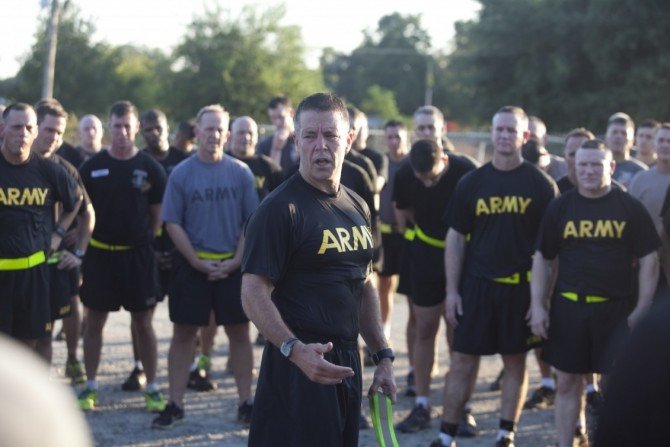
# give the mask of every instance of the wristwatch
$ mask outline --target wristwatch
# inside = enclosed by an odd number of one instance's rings
[[[390,348],[385,348],[372,355],[372,359],[375,365],[378,365],[382,359],[388,358],[389,359],[393,362],[395,358],[394,355],[393,350]]]
[[[66,232],[65,228],[61,227],[63,226],[56,225],[53,232],[62,237],[63,237]]]
[[[294,346],[298,341],[299,343],[299,339],[295,338],[289,338],[282,343],[280,349],[281,354],[286,358],[290,358]]]
[[[82,260],[85,254],[84,250],[79,249],[75,249],[73,252],[73,254],[78,258]]]

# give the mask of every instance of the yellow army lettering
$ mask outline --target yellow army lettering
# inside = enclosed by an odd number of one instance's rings
[[[483,198],[478,199],[476,205],[476,216],[483,215],[511,213],[518,214],[525,214],[527,208],[532,201],[532,199],[519,196],[492,196],[487,199]]]
[[[255,180],[256,188],[259,189],[263,189],[266,179],[264,176],[255,176]]]
[[[318,251],[319,256],[323,254],[329,249],[335,249],[340,253],[347,251],[355,251],[359,249],[367,249],[373,245],[372,235],[370,229],[366,226],[353,226],[350,230],[340,227],[335,228],[335,235],[330,229],[324,229],[323,234],[322,243]]]
[[[38,205],[45,205],[49,189],[47,188],[23,188],[22,190],[18,188],[13,188],[0,188],[0,204],[7,206]]]
[[[564,228],[563,235],[563,239],[574,238],[610,238],[621,239],[626,225],[625,221],[610,220],[608,219],[604,220],[600,219],[594,222],[589,220],[571,221],[567,221]]]

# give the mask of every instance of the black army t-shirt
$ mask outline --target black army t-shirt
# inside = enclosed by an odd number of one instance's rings
[[[557,195],[557,188],[554,182],[545,174],[525,161],[519,166],[509,171],[503,171],[495,168],[490,162],[466,175],[458,184],[445,217],[450,227],[464,235],[471,235],[466,248],[464,271],[476,277],[491,279],[504,277],[530,270],[537,234],[543,214],[548,204]]]
[[[168,152],[166,157],[160,160],[154,157],[154,158],[163,168],[167,177],[172,171],[178,164],[189,156],[182,151],[178,149],[173,147],[169,147]],[[153,157],[152,153],[146,148],[142,151]]]
[[[660,246],[660,241],[651,218],[643,205],[635,198],[617,188],[613,188],[606,196],[592,199],[584,197],[575,189],[568,192],[553,201],[547,209],[538,237],[537,248],[546,259],[559,258],[559,271],[556,290],[617,299],[629,298],[637,294],[633,287],[633,258],[646,256]]]
[[[284,181],[284,175],[280,166],[269,157],[261,154],[255,154],[250,157],[242,158],[238,158],[230,152],[230,155],[245,163],[253,173],[258,197],[261,201],[278,186]]]
[[[74,179],[59,165],[34,153],[30,154],[27,162],[16,166],[8,162],[0,152],[0,235],[0,258],[21,258],[42,250],[48,250],[53,226],[54,204],[61,202],[65,211],[72,211],[79,197]]]
[[[150,205],[161,204],[166,182],[166,175],[160,164],[149,155],[141,151],[129,160],[121,160],[111,157],[106,149],[91,158],[82,165],[80,172],[96,213],[96,223],[92,237],[101,242],[114,245],[140,245],[150,243],[153,237],[152,232]]]
[[[251,218],[245,232],[245,248],[242,266],[243,272],[267,277],[274,285],[272,299],[286,324],[300,337],[309,336],[355,340],[359,332],[359,317],[363,282],[371,270],[373,247],[368,209],[364,202],[342,184],[338,193],[331,195],[322,192],[305,181],[299,173],[291,177],[265,199]]]
[[[444,216],[459,180],[466,174],[474,169],[473,165],[458,157],[449,155],[448,168],[434,187],[427,188],[415,175],[410,162],[403,165],[396,174],[393,187],[393,199],[398,209],[412,209],[416,225],[429,236],[436,239],[444,240],[448,228],[444,220]]]

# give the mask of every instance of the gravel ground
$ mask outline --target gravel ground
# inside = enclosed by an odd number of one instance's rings
[[[218,384],[217,391],[205,393],[188,392],[185,399],[186,418],[183,424],[168,430],[153,430],[149,427],[154,416],[145,411],[143,395],[137,392],[122,392],[120,386],[132,368],[132,350],[129,341],[129,313],[119,312],[110,315],[105,329],[102,359],[98,377],[100,388],[100,405],[95,411],[85,414],[97,446],[132,446],[137,447],[170,446],[218,446],[239,447],[246,446],[248,429],[235,422],[237,401],[233,377],[224,372],[228,353],[226,340],[222,330],[217,335],[212,377]],[[471,404],[481,433],[475,438],[458,440],[458,447],[493,446],[499,417],[499,392],[488,392],[488,385],[494,380],[502,365],[498,356],[483,357],[475,392]],[[517,436],[517,447],[531,447],[554,445],[553,410],[530,410],[522,413]],[[426,447],[437,436],[444,373],[448,370],[448,357],[445,344],[440,344],[440,374],[433,379],[431,389],[431,400],[434,406],[432,428],[415,434],[397,434],[399,443],[403,447]],[[403,387],[408,368],[405,344],[404,327],[407,316],[407,303],[404,296],[398,294],[394,311],[392,343],[396,352],[395,370],[399,388]],[[168,316],[166,303],[161,303],[156,310],[155,321],[159,353],[159,385],[167,395],[167,353],[172,331]],[[54,365],[51,376],[56,380],[63,380],[66,351],[64,342],[54,342]],[[397,423],[411,411],[413,398],[399,397],[394,418]],[[528,357],[531,390],[538,386],[539,376],[533,355]],[[377,445],[372,430],[362,430],[360,437],[359,447]],[[365,368],[365,383],[369,385],[374,368]],[[262,348],[254,347],[254,354],[257,364],[260,360]],[[440,337],[445,341],[443,324]]]

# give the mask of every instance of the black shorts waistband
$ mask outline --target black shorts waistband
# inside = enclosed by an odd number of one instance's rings
[[[296,336],[301,342],[306,344],[311,343],[319,343],[324,344],[328,342],[332,342],[335,349],[344,349],[346,350],[351,349],[358,350],[358,343],[357,339],[349,339],[334,337],[330,337],[322,335],[305,333],[306,332],[294,332]]]

